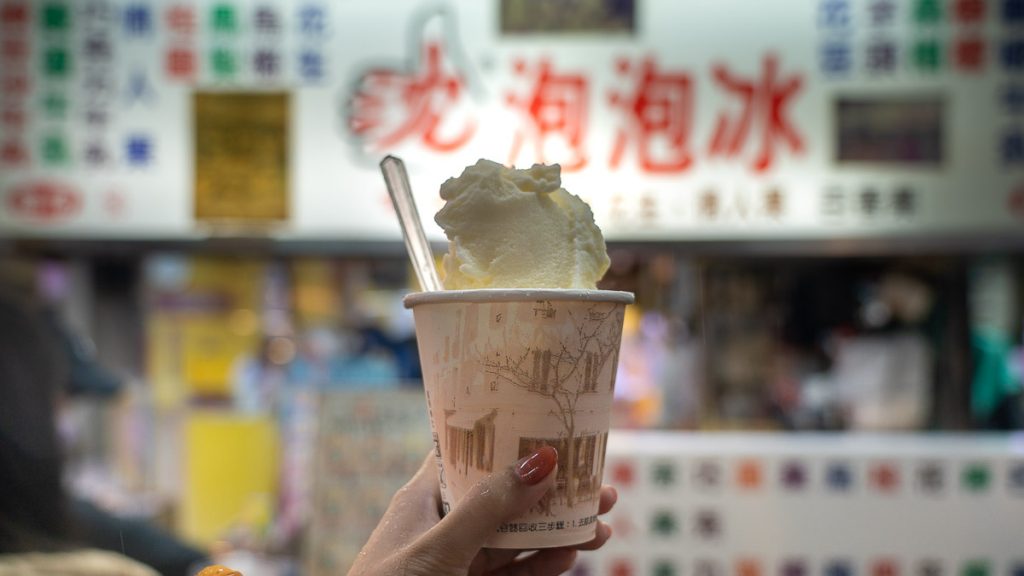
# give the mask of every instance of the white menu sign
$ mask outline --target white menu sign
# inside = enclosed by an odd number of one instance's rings
[[[557,14],[541,20],[531,0],[364,3],[360,2],[221,0],[97,0],[40,2],[5,0],[0,4],[0,81],[4,85],[0,146],[0,235],[185,239],[220,230],[231,218],[207,221],[197,206],[195,93],[288,94],[288,117],[283,130],[266,138],[287,141],[284,217],[260,224],[259,232],[285,239],[396,240],[399,233],[376,164],[385,153],[404,157],[425,217],[438,209],[437,186],[482,156],[523,167],[536,162],[560,162],[565,187],[589,200],[608,239],[802,239],[971,233],[1020,234],[1024,229],[1024,82],[1024,42],[1011,34],[1024,18],[1016,3],[978,0],[763,0],[590,2],[608,12],[603,24],[575,26],[569,16],[562,31],[549,30]],[[430,222],[427,233],[440,240],[440,230]]]

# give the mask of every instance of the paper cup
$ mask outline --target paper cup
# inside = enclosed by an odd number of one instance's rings
[[[445,512],[458,505],[471,486],[492,473],[503,470],[544,445],[554,446],[560,455],[556,487],[526,514],[501,526],[486,545],[497,548],[544,548],[584,543],[594,537],[607,438],[625,306],[633,302],[633,294],[623,292],[587,290],[489,289],[414,293],[403,300],[413,311]]]

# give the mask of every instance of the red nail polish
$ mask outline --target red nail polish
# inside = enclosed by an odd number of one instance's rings
[[[558,460],[558,455],[556,449],[550,446],[546,446],[539,449],[530,455],[519,460],[515,466],[517,474],[523,483],[530,485],[534,485],[540,482],[554,470]]]

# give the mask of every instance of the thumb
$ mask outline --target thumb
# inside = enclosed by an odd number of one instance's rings
[[[453,510],[426,534],[431,546],[427,549],[447,555],[449,559],[468,565],[501,524],[526,512],[544,496],[555,484],[558,455],[553,447],[545,446],[520,460],[512,466],[497,474],[493,474],[474,485]]]

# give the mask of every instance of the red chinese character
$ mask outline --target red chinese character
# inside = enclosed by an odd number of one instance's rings
[[[0,53],[6,61],[14,61],[27,59],[28,53],[28,46],[26,40],[23,38],[14,37],[16,38],[5,38],[0,47]]]
[[[778,59],[770,53],[763,61],[762,77],[757,81],[748,81],[732,74],[725,66],[717,65],[713,68],[714,80],[728,92],[740,98],[743,106],[738,117],[730,117],[725,111],[719,115],[710,146],[711,155],[737,156],[745,147],[752,125],[757,125],[762,131],[761,147],[752,166],[757,173],[767,171],[773,163],[775,141],[780,138],[795,153],[803,153],[803,140],[784,115],[786,106],[802,87],[803,80],[801,74],[794,75],[783,81],[778,80]]]
[[[23,96],[27,94],[29,89],[29,79],[27,75],[22,73],[12,74],[13,75],[4,76],[2,81],[4,94],[9,95],[14,95]]]
[[[878,490],[882,492],[892,492],[898,487],[899,479],[898,473],[894,466],[890,464],[884,463],[876,466],[871,473],[871,481]]]
[[[195,29],[195,15],[193,10],[190,6],[182,5],[175,5],[168,8],[165,14],[165,18],[168,29],[179,34],[188,35],[192,34]]]
[[[1010,212],[1020,218],[1024,219],[1024,186],[1021,186],[1012,192],[1008,198],[1007,205]]]
[[[633,565],[627,560],[621,559],[614,562],[613,563],[610,569],[610,574],[613,576],[633,576],[634,572]]]
[[[0,146],[0,161],[3,165],[11,167],[20,166],[25,166],[28,162],[29,158],[27,149],[21,141],[11,140]]]
[[[28,10],[25,4],[20,2],[6,2],[0,9],[0,22],[7,25],[23,25],[27,23],[28,19]]]
[[[982,40],[978,38],[961,38],[956,42],[954,56],[957,67],[963,71],[978,71],[982,69],[984,61],[984,44]]]
[[[0,116],[0,123],[9,128],[23,128],[26,123],[26,115],[24,110],[17,108],[8,108],[3,110]]]
[[[179,79],[186,79],[191,78],[195,70],[195,59],[194,54],[191,50],[183,48],[174,48],[169,50],[166,56],[166,70],[169,77]]]
[[[535,159],[541,163],[547,163],[549,142],[562,145],[551,156],[553,161],[560,161],[563,171],[579,170],[588,162],[583,148],[588,110],[588,83],[586,78],[579,74],[554,73],[549,59],[541,59],[536,66],[531,89],[525,95],[509,94],[505,98],[508,105],[519,110],[523,117],[524,123],[514,136],[508,162],[514,164],[527,140],[531,140],[536,152]],[[520,77],[529,73],[525,61],[517,59],[513,64],[513,70]]]
[[[693,89],[689,75],[679,72],[658,72],[653,58],[645,58],[636,72],[637,81],[633,93],[628,96],[616,91],[610,92],[609,98],[612,105],[621,108],[626,114],[626,126],[620,129],[616,137],[610,161],[611,168],[616,168],[620,165],[630,138],[635,141],[641,169],[648,172],[659,173],[679,172],[689,167],[692,162],[688,144],[693,122]],[[620,59],[616,65],[619,76],[628,76],[635,69],[628,59]]]
[[[983,19],[985,11],[985,4],[983,0],[956,0],[954,8],[956,19],[963,23],[979,22]]]
[[[446,70],[446,60],[442,45],[437,40],[424,43],[421,65],[418,70],[409,71],[381,68],[371,70],[362,77],[350,103],[348,124],[352,133],[376,149],[387,149],[407,140],[418,140],[427,147],[440,152],[452,151],[464,145],[475,132],[475,121],[469,119],[463,123],[460,130],[445,133],[446,118],[451,116],[450,112],[460,104],[465,95],[464,79],[457,72]],[[400,115],[388,108],[401,108]]]
[[[871,571],[872,576],[898,576],[899,571],[894,561],[888,560],[878,560],[873,566],[872,573]]]
[[[625,462],[618,462],[613,467],[611,477],[613,482],[621,487],[631,487],[635,479],[635,472],[632,464]]]

